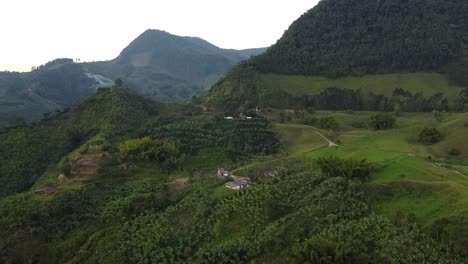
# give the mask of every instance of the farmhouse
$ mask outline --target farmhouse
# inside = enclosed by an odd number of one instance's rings
[[[241,183],[233,182],[229,182],[225,184],[226,187],[233,190],[240,190],[242,188],[240,184]]]
[[[267,177],[277,177],[279,175],[278,171],[274,170],[268,170],[264,172],[264,176]]]
[[[233,190],[240,190],[245,188],[249,188],[251,185],[251,183],[249,182],[242,182],[244,181],[236,182],[232,181],[225,184],[226,187]]]
[[[229,177],[231,175],[229,171],[228,171],[223,168],[218,168],[217,176],[218,175],[220,177]]]

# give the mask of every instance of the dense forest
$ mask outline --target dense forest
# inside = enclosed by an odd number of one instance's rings
[[[363,106],[353,101],[358,97],[346,91],[340,91],[351,97],[345,105],[339,106],[318,100],[314,104],[301,102],[280,90],[265,89],[260,79],[261,74],[323,76],[333,78],[348,76],[362,76],[368,74],[410,73],[419,72],[437,72],[446,75],[450,82],[464,87],[468,86],[467,76],[468,54],[468,6],[465,0],[446,1],[438,0],[425,1],[387,0],[369,2],[336,0],[323,0],[292,24],[280,40],[263,54],[237,66],[223,79],[212,87],[204,99],[206,104],[216,109],[230,110],[245,107],[253,107],[257,104],[272,107],[286,107],[307,105],[320,109],[335,109],[386,110],[397,107],[395,103],[388,103],[392,98],[375,98],[384,96],[377,93],[366,95],[366,99],[382,106]],[[435,96],[431,99],[412,94],[414,100],[419,101],[417,106],[409,111],[428,111],[433,100],[439,100],[440,95],[425,95],[426,97]],[[453,103],[458,105],[445,110],[458,111],[464,108],[463,103],[459,100]],[[289,89],[295,89],[292,82]],[[431,102],[421,103],[422,99]]]
[[[414,72],[446,71],[452,63],[460,63],[467,59],[468,21],[468,6],[464,0],[443,1],[439,0],[417,0],[413,1],[401,0],[388,0],[364,2],[357,0],[350,1],[336,0],[324,0],[292,24],[283,37],[266,53],[254,59],[259,71],[293,74],[337,76],[346,75],[359,75],[371,73]]]

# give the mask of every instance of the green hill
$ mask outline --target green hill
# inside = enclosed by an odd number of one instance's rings
[[[280,40],[264,53],[236,67],[221,81],[214,85],[206,97],[206,104],[218,109],[250,108],[257,104],[267,107],[310,107],[318,109],[343,110],[320,104],[321,98],[310,97],[304,102],[301,97],[316,93],[323,89],[336,87],[353,90],[362,88],[361,93],[355,96],[367,101],[370,91],[376,96],[385,96],[387,101],[391,101],[393,91],[398,87],[413,93],[422,92],[426,99],[441,92],[453,106],[446,110],[460,111],[466,102],[457,98],[461,87],[468,85],[466,68],[468,61],[468,7],[463,0],[448,1],[403,1],[387,0],[364,3],[360,1],[324,0],[293,23]],[[398,106],[394,102],[383,109],[375,107],[364,107],[348,98],[348,104],[355,105],[354,110],[392,110]],[[432,74],[437,83],[432,83],[429,79]],[[281,98],[286,98],[286,102],[282,106]]]
[[[144,99],[122,88],[116,87],[109,90],[101,90],[94,96],[87,99],[72,109],[58,113],[41,121],[36,125],[29,125],[24,124],[11,128],[0,134],[0,182],[0,197],[26,190],[33,185],[50,163],[56,162],[69,152],[78,147],[90,138],[97,135],[108,140],[128,134],[137,133],[137,129],[142,129],[144,123],[150,120],[150,116],[157,116],[160,105],[148,99]]]

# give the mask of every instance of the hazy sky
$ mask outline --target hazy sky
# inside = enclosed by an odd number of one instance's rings
[[[115,58],[130,42],[147,29],[161,29],[177,35],[200,37],[222,48],[242,49],[268,46],[275,43],[294,20],[317,4],[317,0],[163,0],[20,0],[6,0],[0,2],[0,70],[28,70],[33,66],[37,66],[56,58],[79,58],[83,61],[106,60]]]

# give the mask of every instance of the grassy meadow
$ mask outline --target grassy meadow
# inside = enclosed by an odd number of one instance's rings
[[[330,87],[344,88],[356,90],[361,89],[366,92],[372,92],[376,94],[382,94],[386,96],[391,96],[394,88],[402,88],[413,93],[421,92],[426,96],[430,96],[439,92],[443,93],[449,98],[455,98],[463,88],[451,84],[446,76],[436,73],[404,73],[402,74],[387,74],[344,77],[333,79],[316,76],[289,75],[267,74],[261,75],[261,83],[266,90],[274,90],[279,89],[296,96],[305,95],[315,95],[319,93],[323,90]]]

